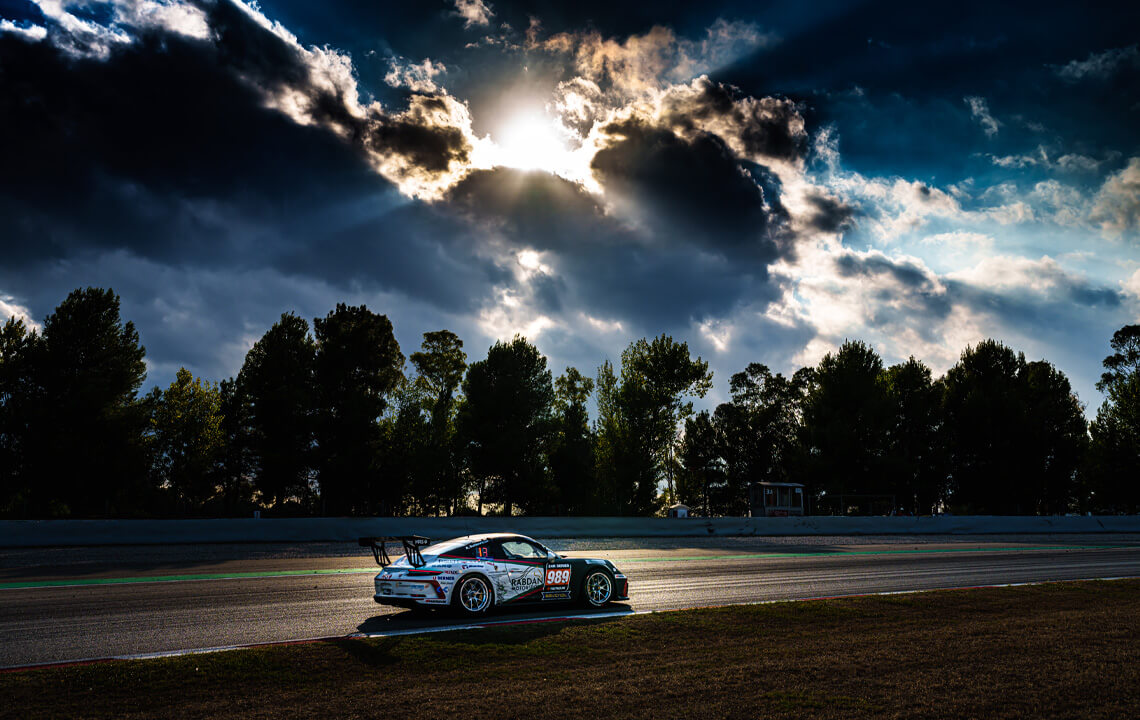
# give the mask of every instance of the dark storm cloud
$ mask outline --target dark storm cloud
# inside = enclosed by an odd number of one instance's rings
[[[332,128],[362,148],[380,155],[393,154],[402,155],[410,166],[428,174],[446,172],[454,165],[466,163],[471,147],[463,131],[438,120],[451,115],[453,101],[445,96],[413,95],[408,112],[396,114],[372,107],[364,111],[356,110],[357,88],[355,80],[338,62],[345,60],[328,48],[299,53],[298,48],[255,22],[248,12],[231,3],[222,1],[210,6],[207,16],[208,24],[215,33],[221,63],[246,81],[273,95],[299,95],[305,100],[304,119]]]
[[[369,152],[394,154],[407,158],[406,165],[430,174],[465,160],[468,146],[461,132],[436,122],[448,110],[443,99],[418,96],[408,110],[396,115],[375,113],[364,119],[347,109],[351,100],[335,83],[314,84],[314,75],[291,46],[230,3],[206,4],[208,21],[216,40],[204,41],[157,31],[144,31],[131,43],[114,47],[106,59],[72,57],[49,41],[34,43],[8,33],[0,34],[0,127],[0,152],[6,163],[0,178],[0,202],[16,234],[6,257],[9,262],[33,261],[42,256],[64,257],[74,247],[121,247],[147,257],[210,264],[261,262],[269,255],[254,234],[269,240],[299,232],[319,233],[322,228],[306,226],[306,216],[346,197],[370,196],[391,205],[391,187],[372,167]],[[305,98],[315,126],[304,126],[265,105],[267,96],[289,91]]]
[[[928,271],[909,262],[895,260],[882,255],[859,255],[852,252],[835,257],[835,264],[840,275],[846,277],[860,276],[871,277],[889,273],[896,283],[911,289],[930,289],[934,282]]]
[[[959,282],[950,284],[955,303],[992,316],[1003,326],[1030,337],[1041,334],[1058,335],[1079,330],[1084,331],[1084,325],[1089,322],[1103,322],[1100,318],[1090,319],[1089,311],[1098,308],[1114,308],[1119,306],[1123,298],[1116,289],[1102,287],[1098,288],[1079,281],[1059,283],[1055,290],[1045,297],[1023,290],[1001,291],[986,287]]]
[[[366,136],[366,145],[378,152],[395,152],[406,157],[411,165],[431,173],[447,172],[453,165],[465,163],[468,159],[471,147],[462,131],[453,127],[430,127],[414,120],[382,118],[369,126],[364,124],[359,128]],[[444,111],[444,102],[437,98],[428,98],[422,103],[426,112]]]
[[[758,98],[742,98],[729,86],[713,82],[706,78],[699,78],[683,91],[668,93],[662,103],[661,118],[663,123],[685,134],[713,122],[719,127],[725,127],[739,142],[739,146],[747,156],[791,160],[803,157],[807,141],[797,105],[790,100],[770,97]]]
[[[625,200],[647,212],[641,218],[663,237],[680,239],[690,235],[713,250],[750,258],[755,262],[763,263],[777,258],[778,249],[772,238],[772,218],[762,190],[741,167],[722,140],[708,133],[697,134],[691,141],[681,139],[670,130],[653,127],[636,120],[610,124],[604,130],[613,140],[607,147],[597,152],[591,166],[608,195]]]
[[[812,207],[812,213],[803,221],[809,228],[823,232],[834,233],[850,228],[853,224],[857,213],[856,208],[843,202],[838,198],[817,192],[812,192],[805,198]]]
[[[877,253],[846,252],[833,259],[840,277],[862,279],[863,294],[882,303],[875,306],[871,327],[899,324],[909,325],[922,336],[937,340],[938,332],[930,323],[947,319],[958,307],[993,316],[1001,325],[1031,335],[1056,322],[1079,323],[1079,317],[1091,308],[1118,308],[1124,299],[1119,290],[1090,283],[1087,279],[1066,273],[1050,261],[1022,262],[1011,268],[997,269],[1004,282],[1013,272],[1023,276],[1014,288],[1005,287],[984,277],[965,279],[940,278],[924,267],[906,259],[893,258]]]
[[[873,329],[908,328],[927,341],[937,341],[940,333],[939,324],[950,316],[954,309],[955,293],[925,268],[907,260],[891,258],[879,253],[866,253],[846,252],[833,258],[839,277],[858,280],[858,291],[852,293],[849,302],[866,304],[868,326]]]
[[[572,252],[581,247],[602,242],[621,235],[619,228],[605,218],[603,209],[596,198],[585,191],[581,186],[545,172],[534,172],[505,168],[474,171],[451,189],[445,199],[448,206],[479,224],[503,233],[515,241],[536,249]]]
[[[179,227],[183,220],[193,226],[193,206],[214,204],[247,217],[281,217],[291,201],[313,206],[354,189],[380,190],[385,185],[351,149],[325,131],[298,126],[277,113],[263,109],[257,94],[233,75],[208,45],[178,38],[150,36],[115,52],[108,60],[72,60],[47,43],[29,43],[9,35],[0,35],[0,67],[4,67],[0,93],[0,151],[6,169],[0,174],[0,200],[19,235],[10,239],[20,258],[29,260],[41,255],[63,255],[76,246],[122,247],[152,257],[229,261],[226,235],[234,231],[227,222],[210,223],[206,212],[199,227]]]
[[[281,38],[254,22],[250,15],[233,3],[223,1],[203,4],[207,15],[207,23],[217,38],[218,63],[249,79],[255,85],[265,87],[303,87],[309,84],[309,72],[292,47],[283,42]]]
[[[499,264],[479,253],[483,238],[462,218],[440,208],[413,202],[353,222],[344,227],[321,233],[318,253],[306,243],[277,249],[275,265],[284,273],[315,276],[340,287],[380,284],[386,290],[400,292],[410,298],[422,300],[446,312],[463,314],[478,306],[484,299],[488,287],[508,281],[510,276]]]
[[[628,320],[645,333],[684,328],[695,319],[727,313],[741,304],[774,299],[779,291],[756,255],[773,252],[770,244],[756,242],[751,263],[741,264],[739,248],[725,247],[723,238],[708,244],[706,235],[688,230],[708,209],[698,207],[698,218],[684,218],[676,208],[670,216],[684,225],[666,228],[664,222],[650,235],[630,229],[619,217],[607,215],[595,197],[583,191],[579,186],[551,175],[504,169],[474,172],[449,192],[447,207],[472,219],[476,225],[513,250],[528,248],[554,252],[555,278],[540,275],[531,281],[532,302],[542,313],[558,313],[565,308],[576,308],[598,317]],[[731,178],[741,178],[740,169],[730,166]]]
[[[466,139],[440,121],[450,109],[444,100],[417,95],[401,113],[353,113],[344,86],[323,81],[297,49],[229,2],[203,4],[213,36],[206,41],[155,28],[138,31],[131,42],[112,45],[106,55],[80,53],[57,44],[51,35],[40,43],[0,31],[0,213],[2,217],[0,287],[28,306],[40,320],[76,286],[111,285],[122,295],[124,316],[137,322],[160,382],[181,364],[216,378],[236,372],[248,337],[260,335],[284,309],[326,312],[335,301],[384,293],[402,294],[401,308],[382,308],[397,322],[441,312],[465,315],[484,301],[487,287],[502,280],[502,269],[475,255],[463,222],[401,197],[395,186],[376,172],[375,160],[396,157],[396,170],[412,168],[430,175],[466,157]],[[289,93],[308,115],[308,126],[266,103]]]
[[[652,335],[667,330],[674,332],[688,332],[691,323],[710,317],[725,317],[744,304],[763,306],[778,297],[780,289],[762,268],[751,274],[725,258],[693,251],[688,248],[649,249],[639,246],[624,245],[603,248],[590,255],[578,254],[566,258],[563,266],[566,276],[574,279],[575,287],[574,303],[601,317],[614,317],[632,321],[634,333]]]

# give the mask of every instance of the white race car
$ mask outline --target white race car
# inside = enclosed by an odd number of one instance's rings
[[[421,536],[360,537],[360,545],[372,548],[375,559],[383,569],[375,578],[374,600],[381,604],[414,609],[451,606],[465,615],[481,615],[498,606],[532,603],[540,604],[578,601],[593,607],[601,607],[612,601],[628,599],[628,579],[608,560],[563,557],[530,538],[519,535],[498,533],[465,536],[434,544]],[[385,542],[400,542],[406,554],[392,562],[388,555]]]

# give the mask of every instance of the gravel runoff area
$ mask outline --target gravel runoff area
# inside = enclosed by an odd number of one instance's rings
[[[557,718],[768,717],[779,718],[1123,718],[1140,714],[1140,581],[1123,580],[925,593],[658,613],[582,623],[542,623],[410,637],[329,641],[154,660],[130,661],[0,673],[0,718],[153,718],[246,717]]]

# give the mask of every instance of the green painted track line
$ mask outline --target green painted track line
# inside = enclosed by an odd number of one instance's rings
[[[643,563],[775,559],[922,554],[943,554],[981,552],[1019,552],[1053,550],[1077,551],[1084,550],[1139,549],[1136,545],[1099,545],[1095,546],[1038,546],[991,548],[946,548],[858,551],[779,553],[665,557],[627,558],[620,561],[622,565]],[[53,580],[0,583],[0,590],[168,582],[214,580],[230,580],[260,578],[362,574],[376,574],[377,568],[338,568],[333,569],[291,570],[150,576]]]

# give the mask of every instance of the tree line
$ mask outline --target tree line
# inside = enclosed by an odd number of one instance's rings
[[[694,412],[693,402],[713,388],[708,364],[667,335],[630,343],[617,366],[606,360],[591,378],[571,366],[555,378],[541,352],[523,337],[494,343],[483,359],[469,362],[461,339],[447,329],[424,333],[421,347],[405,358],[388,318],[363,306],[339,305],[313,323],[287,312],[251,347],[237,376],[213,384],[181,368],[170,386],[140,394],[146,376],[145,351],[133,323],[121,319],[119,298],[110,289],[74,290],[36,330],[13,316],[0,332],[0,514],[9,518],[244,516],[257,509],[269,515],[650,515],[679,500],[701,515],[746,515],[750,482],[803,482],[815,512],[848,512],[865,498],[891,498],[891,510],[1013,514],[1140,511],[1140,326],[1126,326],[1114,335],[1099,388],[1107,397],[1090,425],[1065,375],[1045,360],[1032,361],[993,339],[965,349],[958,363],[939,379],[916,358],[887,368],[873,348],[853,340],[788,378],[755,363],[730,378],[730,399],[711,411]]]

